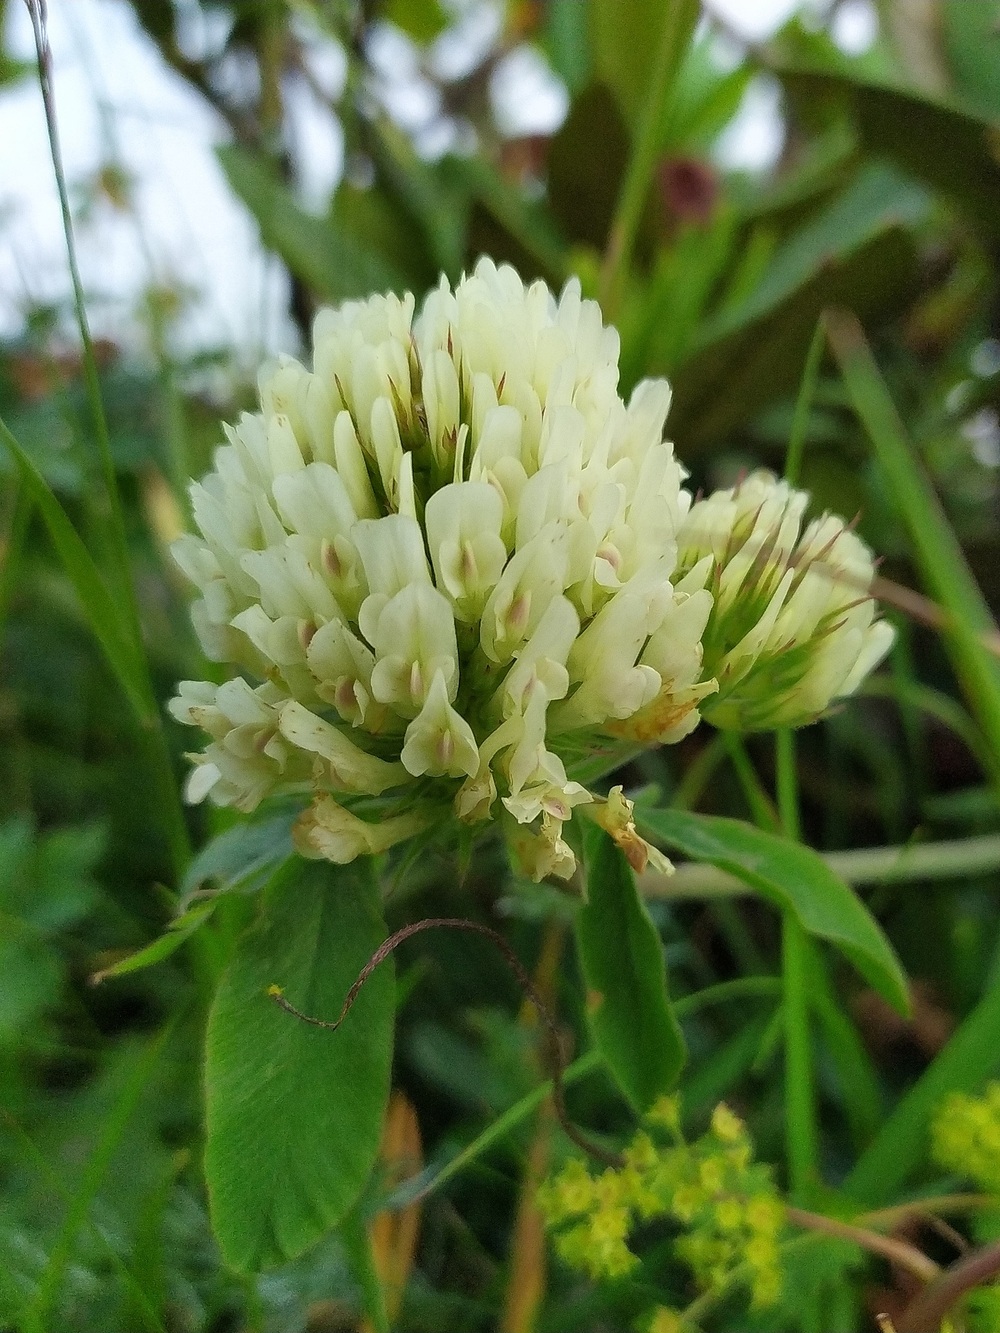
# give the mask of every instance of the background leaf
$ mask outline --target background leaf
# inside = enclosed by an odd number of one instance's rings
[[[637,821],[646,836],[694,860],[710,863],[734,875],[782,909],[792,912],[806,931],[836,945],[849,958],[869,983],[903,1015],[909,1012],[907,981],[888,939],[859,898],[813,850],[738,820],[677,810],[655,810],[637,806]]]
[[[266,993],[269,985],[281,985],[291,1003],[311,1015],[332,1020],[338,1015],[347,990],[385,935],[371,859],[364,859],[343,870],[296,860],[267,889],[260,920],[245,933],[220,984],[209,1022],[207,1053],[207,1125],[206,1168],[214,1228],[228,1263],[241,1270],[253,1270],[298,1256],[341,1219],[356,1200],[375,1161],[389,1086],[394,1012],[391,962],[375,970],[338,1032],[318,1030],[282,1011]]]
[[[254,216],[265,244],[279,254],[292,271],[305,280],[324,300],[335,301],[367,296],[373,291],[391,289],[401,292],[405,285],[396,271],[382,256],[346,235],[332,218],[316,218],[300,208],[287,188],[261,158],[231,144],[218,149],[218,156],[229,183]]]
[[[598,1045],[620,1087],[636,1111],[648,1110],[657,1097],[673,1090],[686,1058],[682,1036],[668,999],[663,944],[638,894],[632,872],[622,853],[602,830],[589,825],[584,833],[588,899],[576,918],[577,941],[588,995],[590,1025]]]

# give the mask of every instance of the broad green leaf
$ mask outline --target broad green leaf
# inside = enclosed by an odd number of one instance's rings
[[[430,43],[447,26],[448,18],[439,0],[388,0],[384,16],[421,44]]]
[[[978,0],[977,4],[965,0],[941,0],[940,17],[944,32],[944,45],[954,78],[956,96],[981,115],[995,121],[1000,110],[1000,0]]]
[[[636,819],[645,836],[698,862],[709,863],[732,874],[783,910],[791,912],[807,932],[832,943],[843,952],[871,985],[904,1016],[910,1010],[906,978],[886,936],[852,889],[811,849],[735,819],[695,814],[675,809],[659,810],[636,806]]]
[[[91,555],[47,482],[4,423],[0,420],[0,436],[16,460],[24,487],[44,519],[54,546],[72,583],[93,631],[138,718],[143,721],[156,713],[156,706],[150,695],[147,675],[141,653],[134,640],[127,618],[106,585]]]
[[[586,85],[591,69],[587,8],[576,0],[550,0],[544,9],[544,22],[543,45],[553,70],[561,78],[571,95],[575,96]]]
[[[367,296],[373,292],[390,289],[401,291],[404,285],[394,267],[382,256],[343,233],[334,220],[314,217],[299,207],[288,189],[262,159],[237,146],[229,145],[216,150],[229,183],[254,216],[265,244],[279,254],[293,272],[304,280],[320,296],[332,302]]]
[[[622,115],[609,89],[602,84],[592,84],[575,98],[566,121],[550,142],[548,154],[548,195],[552,214],[568,240],[601,249],[605,246],[628,161],[629,137]],[[600,142],[601,152],[594,152],[595,142]]]
[[[365,858],[344,869],[295,859],[276,876],[264,895],[260,919],[244,934],[222,979],[210,1016],[207,1041],[207,1141],[205,1162],[213,1226],[227,1263],[246,1272],[296,1257],[342,1219],[358,1197],[375,1161],[389,1087],[394,1015],[391,961],[380,966],[363,988],[340,1029],[334,1032],[314,1028],[280,1009],[268,995],[269,986],[281,986],[289,1002],[307,1014],[331,1021],[339,1015],[346,993],[385,935],[372,860]]]
[[[905,89],[850,74],[779,64],[774,71],[791,97],[810,107],[825,102],[848,109],[864,149],[903,168],[911,175],[952,200],[993,241],[1000,235],[1000,212],[995,205],[1000,187],[1000,167],[991,143],[994,130],[990,120],[909,89]]]
[[[634,876],[622,853],[602,830],[589,824],[584,831],[588,898],[576,917],[577,942],[588,994],[591,1027],[598,1046],[623,1093],[638,1112],[648,1110],[658,1097],[673,1090],[684,1063],[685,1051],[680,1029],[668,999],[663,945],[636,888]]]

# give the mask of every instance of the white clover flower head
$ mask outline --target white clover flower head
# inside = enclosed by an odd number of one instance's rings
[[[176,561],[201,592],[192,614],[206,654],[242,673],[223,686],[185,681],[171,707],[174,717],[207,730],[212,741],[194,760],[187,796],[253,810],[266,796],[301,793],[312,798],[295,831],[300,851],[339,862],[380,850],[450,816],[471,824],[500,816],[523,866],[536,877],[572,874],[576,860],[561,831],[575,808],[595,798],[566,772],[566,762],[627,740],[674,741],[692,729],[715,682],[702,683],[701,637],[712,602],[697,573],[672,587],[678,527],[691,502],[663,431],[671,392],[664,381],[643,381],[625,405],[617,393],[619,337],[572,280],[557,301],[541,281],[526,287],[512,269],[484,260],[452,290],[443,279],[416,315],[413,297],[379,296],[321,312],[315,320],[313,370],[285,357],[260,375],[260,412],[242,417],[191,494],[197,533],[175,545]],[[640,855],[627,801],[606,821],[635,859]]]
[[[703,707],[706,719],[719,728],[746,731],[801,726],[816,720],[834,700],[852,694],[890,649],[895,632],[886,621],[876,619],[876,605],[869,592],[875,572],[871,551],[843,520],[829,513],[801,528],[809,497],[766,471],[756,471],[731,489],[718,491],[693,505],[679,530],[678,584],[691,577],[711,588],[715,600],[704,635],[704,673],[718,679],[718,692]]]

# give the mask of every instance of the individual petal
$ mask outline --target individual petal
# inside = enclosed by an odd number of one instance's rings
[[[470,726],[450,704],[443,671],[437,670],[421,711],[407,728],[400,759],[407,772],[415,776],[450,777],[472,777],[479,769],[479,755],[475,736]]]
[[[425,524],[437,587],[451,599],[460,620],[473,624],[479,617],[486,601],[499,579],[507,560],[507,549],[501,536],[503,517],[503,501],[495,488],[483,480],[447,484],[429,497],[425,510]]]
[[[322,778],[337,790],[375,795],[408,781],[407,773],[401,764],[388,762],[361,750],[336,727],[311,712],[295,700],[282,706],[279,717],[279,728],[282,735],[291,744],[308,753],[317,755],[323,761]]]
[[[427,816],[415,813],[408,813],[369,823],[338,804],[330,795],[319,795],[293,825],[293,841],[300,854],[311,859],[325,859],[337,864],[348,864],[360,856],[378,854],[423,830],[427,824]]]
[[[449,601],[436,589],[424,583],[416,583],[404,588],[382,605],[376,618],[362,614],[362,627],[377,659],[370,678],[373,697],[390,706],[402,717],[415,717],[423,706],[438,671],[443,675],[450,701],[456,697],[459,680],[458,650],[454,618]]]
[[[649,865],[660,873],[673,874],[674,868],[668,858],[639,835],[634,822],[634,803],[623,796],[623,789],[620,785],[611,788],[606,799],[597,801],[587,808],[587,814],[609,834],[626,857],[633,870],[640,874]]]

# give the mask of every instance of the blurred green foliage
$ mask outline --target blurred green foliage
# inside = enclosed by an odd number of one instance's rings
[[[737,48],[710,7],[680,0],[506,0],[489,47],[458,77],[440,75],[433,44],[462,18],[458,0],[130,0],[135,19],[165,65],[223,118],[232,141],[218,151],[224,177],[288,272],[288,308],[303,335],[318,304],[455,277],[483,251],[556,285],[575,273],[621,331],[624,392],[646,375],[667,374],[675,388],[670,428],[696,487],[724,484],[758,464],[781,470],[806,354],[823,310],[844,306],[861,320],[900,423],[888,446],[869,437],[871,392],[827,355],[809,412],[802,478],[817,507],[853,515],[892,579],[920,587],[963,616],[925,534],[953,533],[982,592],[977,631],[1000,601],[1000,3],[930,0],[918,24],[904,0],[879,0],[880,36],[863,56],[846,55],[829,36],[834,12],[793,19],[766,45]],[[183,879],[147,732],[89,627],[86,583],[66,576],[34,493],[0,449],[0,1172],[0,1326],[26,1333],[162,1330],[180,1333],[322,1333],[376,1319],[355,1233],[399,1182],[375,1178],[351,1223],[294,1262],[252,1279],[226,1270],[208,1228],[202,1166],[201,1055],[208,1001],[261,887],[287,852],[289,819],[280,809],[250,829],[202,808],[186,816],[197,856]],[[681,1303],[685,1283],[662,1229],[639,1237],[640,1266],[613,1284],[587,1284],[516,1225],[541,1162],[558,1166],[567,1145],[526,1112],[489,1141],[478,1137],[543,1078],[516,985],[484,940],[437,931],[399,949],[395,1082],[416,1109],[431,1173],[468,1148],[468,1164],[422,1202],[420,1239],[393,1327],[405,1332],[615,1330],[655,1303]],[[997,870],[915,879],[903,859],[867,896],[914,983],[912,1018],[904,1021],[830,951],[813,975],[816,1100],[826,1204],[836,1214],[942,1185],[927,1157],[927,1124],[948,1091],[975,1093],[1000,1064]],[[933,626],[900,616],[898,648],[871,691],[799,738],[798,775],[805,839],[820,851],[989,836],[1000,828],[989,700]],[[180,677],[209,674],[187,625],[186,593],[165,549],[185,520],[185,477],[202,471],[227,419],[253,398],[236,349],[181,355],[187,292],[148,292],[135,332],[97,347],[141,634],[140,651],[157,707]],[[722,1096],[739,1108],[763,1161],[783,1161],[781,946],[775,914],[758,899],[696,896],[650,900],[690,1056],[680,1094],[696,1134]],[[82,537],[120,633],[105,495],[68,305],[26,310],[23,331],[0,344],[0,413]],[[433,851],[391,867],[390,928],[420,913],[498,920],[525,964],[537,966],[569,1033],[587,1043],[584,983],[562,937],[569,909],[556,891],[512,883],[496,846],[456,865]],[[912,1293],[905,1276],[841,1242],[790,1252],[781,1311],[747,1314],[745,1299],[727,1298],[705,1316],[705,1329],[801,1330],[862,1328],[876,1307],[901,1313]],[[306,209],[285,89],[331,46],[346,60],[344,90],[324,111],[344,130],[347,171],[323,210]],[[618,778],[713,816],[747,817],[747,798],[718,740],[704,727],[677,748],[638,757]],[[372,67],[373,32],[388,22],[407,37],[457,148],[428,157],[392,118]],[[505,137],[491,91],[500,62],[526,45],[542,55],[569,93],[567,118],[550,136]],[[715,150],[749,92],[763,88],[779,98],[783,139],[774,167],[751,174],[723,169]],[[610,1141],[632,1133],[632,1115],[603,1071],[573,1081],[570,1111]],[[155,940],[181,910],[196,912],[156,950],[160,965],[91,982]],[[898,477],[919,460],[942,507],[932,522]],[[217,45],[195,50],[187,36],[192,10],[211,12]],[[268,1108],[268,1135],[296,1134],[294,1107]],[[750,750],[765,787],[776,775],[766,736]],[[0,51],[0,84],[32,74]],[[180,782],[182,738],[171,725],[164,738]],[[533,1283],[539,1296],[526,1314],[511,1294]],[[994,1327],[983,1298],[966,1327]],[[942,1263],[956,1251],[919,1234]]]

